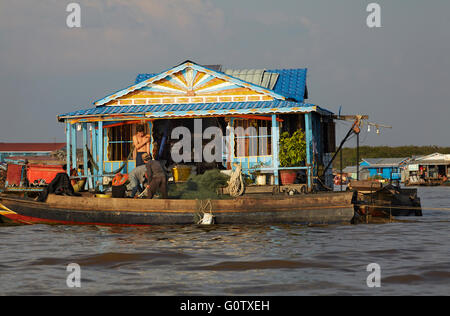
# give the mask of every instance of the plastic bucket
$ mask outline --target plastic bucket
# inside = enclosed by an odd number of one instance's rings
[[[187,166],[176,166],[173,170],[174,181],[176,182],[185,181],[189,178],[191,172],[191,168]]]

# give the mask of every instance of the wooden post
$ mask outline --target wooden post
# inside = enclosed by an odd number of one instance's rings
[[[71,149],[71,125],[69,121],[67,119],[66,122],[66,162],[67,172],[70,177],[70,165],[71,159],[70,161]]]
[[[230,125],[229,138],[230,136],[229,142],[230,150],[229,155],[230,159],[229,163],[230,163],[231,170],[233,170],[233,160],[234,154],[236,150],[235,151],[234,126],[234,119],[232,116],[230,119]]]
[[[71,133],[72,155],[72,168],[77,169],[77,134],[76,125],[77,125],[76,123],[71,125],[71,129],[72,129]],[[69,168],[70,170],[70,167]]]
[[[357,159],[356,157],[357,162],[356,160],[357,170],[357,179],[358,181],[360,180],[360,176],[359,159],[360,159],[359,156],[360,156],[359,149],[359,133],[360,135],[359,131],[356,136],[357,140],[357,148],[356,153]]]
[[[155,157],[153,157],[153,143],[154,139],[153,134],[153,121],[148,121],[149,130],[150,136],[151,137],[150,140],[150,144],[149,148],[150,154],[151,154],[153,159],[155,159]],[[128,166],[127,167],[128,169]]]
[[[98,145],[97,147],[98,139],[97,124],[94,123],[90,126],[92,126],[92,132],[91,130],[92,138],[92,142],[91,151],[93,158],[93,159],[97,166],[98,166]],[[93,183],[94,189],[96,186],[96,181],[98,180],[96,176],[98,174],[98,170],[94,168],[93,169]]]
[[[280,164],[279,159],[279,140],[280,136],[279,131],[279,123],[277,120],[277,116],[276,114],[272,114],[272,155],[273,163],[274,185],[279,185],[278,169]]]
[[[307,178],[308,190],[311,191],[312,187],[312,175],[311,173],[312,163],[312,115],[311,113],[305,113],[305,127],[306,149],[306,154]]]
[[[83,123],[82,126],[82,137],[83,155],[83,172],[85,177],[88,177],[88,166],[87,147],[87,123]],[[86,183],[89,183],[89,181],[86,181]]]
[[[103,191],[103,168],[104,170],[103,161],[104,150],[103,139],[103,122],[99,120],[98,125],[98,139],[97,143],[98,153],[97,151],[98,157],[98,165],[99,169],[98,172],[100,184],[99,187],[100,191]]]
[[[343,154],[341,149],[340,154],[340,191],[343,191]]]

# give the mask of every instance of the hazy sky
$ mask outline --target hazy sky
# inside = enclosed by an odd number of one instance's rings
[[[0,141],[65,141],[63,124],[56,122],[56,114],[93,107],[92,102],[133,83],[137,74],[163,71],[188,59],[201,64],[222,64],[228,68],[308,68],[309,102],[317,104],[337,113],[341,105],[343,114],[368,114],[371,121],[393,126],[393,130],[383,129],[379,135],[365,128],[360,141],[369,145],[400,145],[405,144],[450,146],[450,0],[419,1],[291,0],[106,0],[102,1],[24,0],[0,0]],[[371,1],[381,5],[381,28],[368,28],[366,7]],[[81,5],[81,28],[68,28],[66,7],[72,1]],[[348,125],[338,124],[340,135]]]

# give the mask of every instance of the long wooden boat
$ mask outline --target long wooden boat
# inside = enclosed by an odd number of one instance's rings
[[[332,192],[292,196],[248,197],[223,200],[208,200],[150,199],[126,199],[86,197],[76,197],[49,195],[47,202],[37,202],[29,199],[0,195],[0,214],[5,217],[15,222],[30,224],[36,223],[57,224],[114,225],[124,226],[147,225],[184,224],[196,224],[198,220],[205,213],[212,213],[216,224],[262,224],[285,223],[318,224],[350,223],[354,215],[354,208],[352,202],[352,192]]]

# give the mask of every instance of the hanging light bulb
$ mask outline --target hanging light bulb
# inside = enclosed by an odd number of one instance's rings
[[[368,130],[366,131],[370,132],[370,124],[368,124]]]
[[[82,124],[77,124],[77,128],[76,126],[77,131],[81,131],[82,126],[80,125]]]
[[[379,126],[376,126],[377,130],[376,128],[376,133],[379,134],[380,134],[380,131]]]

